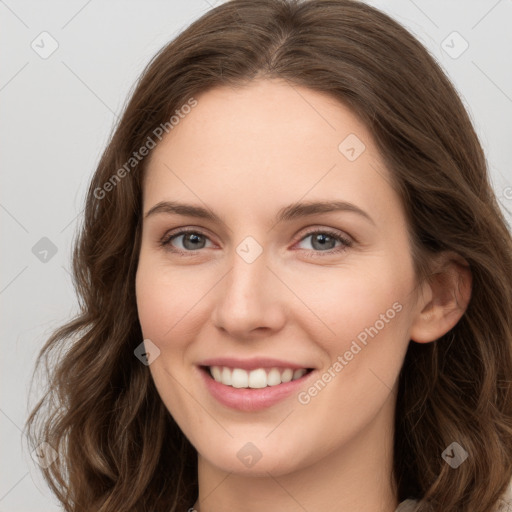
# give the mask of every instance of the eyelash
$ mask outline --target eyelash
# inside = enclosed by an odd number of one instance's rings
[[[337,232],[327,229],[316,229],[306,233],[299,239],[297,243],[312,235],[319,234],[325,234],[342,243],[342,245],[336,248],[322,251],[312,249],[306,251],[315,255],[331,255],[340,253],[345,251],[349,248],[353,246],[352,240],[344,237]],[[171,245],[171,242],[174,238],[191,233],[199,235],[209,239],[207,235],[198,229],[186,229],[176,232],[172,232],[166,235],[159,241],[159,245],[163,248],[182,255],[185,256],[196,256],[201,249],[184,251],[176,248]]]

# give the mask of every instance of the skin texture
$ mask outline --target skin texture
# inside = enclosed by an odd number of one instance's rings
[[[258,80],[243,88],[218,87],[197,97],[198,104],[151,152],[144,184],[143,215],[161,201],[178,201],[208,208],[217,214],[223,222],[161,212],[145,218],[136,281],[138,311],[143,333],[161,352],[149,368],[163,402],[198,453],[200,492],[195,508],[202,512],[243,511],[394,511],[398,502],[391,478],[393,429],[397,380],[409,342],[432,342],[457,323],[469,300],[470,278],[468,269],[451,254],[439,259],[439,266],[450,271],[449,278],[419,285],[415,277],[404,211],[368,130],[347,108],[329,96],[277,80]],[[198,373],[197,364],[210,357],[274,357],[317,369],[316,378],[304,384],[305,391],[349,349],[353,341],[398,302],[401,308],[307,405],[299,402],[296,394],[260,412],[240,412],[220,404],[210,395]],[[350,211],[327,212],[275,223],[278,210],[297,201],[345,200],[365,211],[374,221]],[[179,228],[194,228],[206,236],[203,247],[185,256],[184,237],[178,235],[166,249],[158,241]],[[340,241],[319,249],[308,233],[327,229],[353,241],[351,246],[336,254]],[[351,133],[365,144],[365,150],[352,162],[337,147]],[[249,264],[235,250],[250,235],[264,251]],[[236,454],[248,442],[255,444],[262,458],[250,468],[244,465]]]

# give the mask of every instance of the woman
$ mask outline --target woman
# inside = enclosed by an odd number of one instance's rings
[[[417,40],[388,16],[365,4],[347,0],[234,0],[211,10],[160,51],[145,70],[91,181],[83,225],[74,255],[74,273],[83,313],[52,336],[40,353],[41,361],[67,346],[51,374],[50,387],[27,421],[34,446],[43,440],[58,449],[59,457],[44,473],[66,511],[310,510],[487,512],[504,509],[512,470],[512,330],[512,240],[489,182],[484,154],[464,107],[446,76]]]

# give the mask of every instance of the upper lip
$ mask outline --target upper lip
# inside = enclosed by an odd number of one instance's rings
[[[281,367],[294,369],[311,368],[310,366],[277,359],[264,357],[265,358],[258,357],[247,359],[243,359],[223,357],[213,358],[202,361],[198,366],[224,366],[232,368],[238,368],[247,370],[251,370],[259,368],[264,368]]]

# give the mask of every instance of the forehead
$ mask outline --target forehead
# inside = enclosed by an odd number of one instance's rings
[[[202,148],[207,149],[213,140],[216,144],[223,141],[221,148],[229,147],[234,152],[241,146],[244,152],[261,149],[263,145],[267,151],[276,151],[280,154],[292,144],[294,153],[301,152],[296,143],[306,144],[305,150],[321,146],[335,151],[343,137],[351,133],[358,136],[368,146],[374,145],[370,134],[364,125],[347,107],[332,96],[281,80],[257,80],[247,85],[236,87],[221,86],[207,91],[197,96],[197,106],[181,119],[178,126],[174,127],[167,138],[178,138],[181,144],[185,137],[190,140],[191,131],[200,135]]]
[[[146,172],[144,191],[145,202],[158,200],[168,191],[182,199],[219,198],[236,193],[242,205],[261,206],[278,195],[287,198],[287,202],[299,199],[307,193],[307,199],[315,199],[315,195],[346,199],[368,203],[379,199],[396,200],[389,184],[389,175],[383,164],[370,132],[351,110],[331,96],[279,80],[260,80],[238,88],[224,86],[209,90],[196,97],[197,105],[176,124],[151,153]]]

